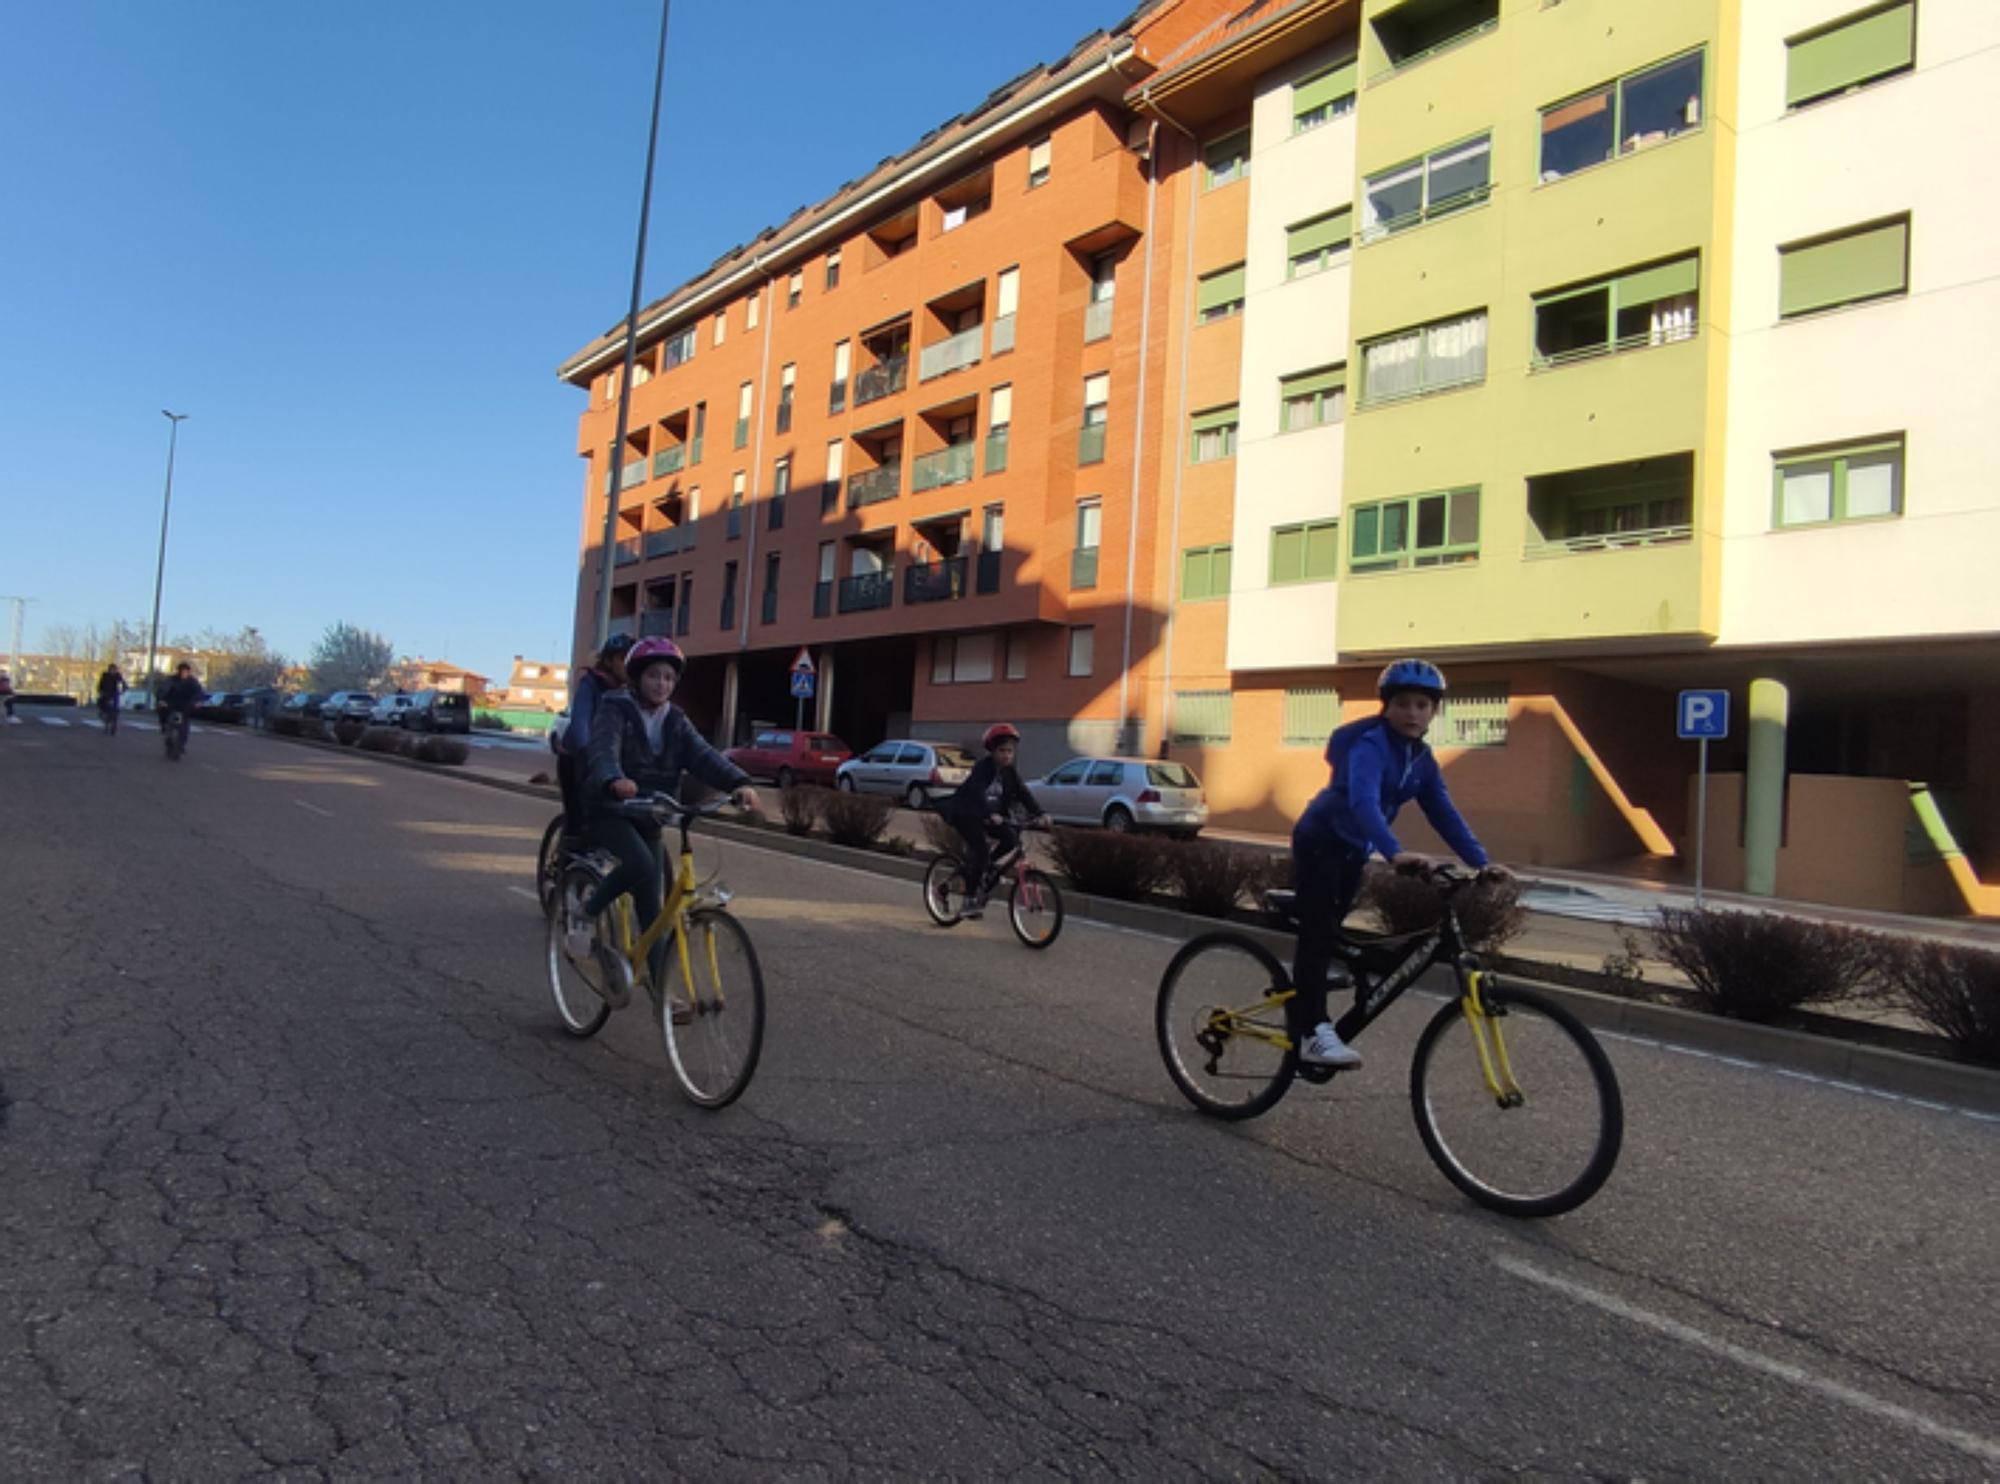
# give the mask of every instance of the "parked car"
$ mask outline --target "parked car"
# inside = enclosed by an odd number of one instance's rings
[[[375,724],[394,727],[402,725],[404,716],[414,703],[415,697],[400,693],[379,698],[372,709],[370,720]]]
[[[232,724],[242,724],[246,714],[242,693],[225,691],[210,694],[204,702],[194,708],[193,715],[196,719],[214,721]]]
[[[1209,812],[1202,786],[1194,773],[1180,762],[1113,757],[1071,759],[1029,785],[1037,800],[1055,823],[1099,825],[1112,830],[1155,829],[1191,839],[1208,823]]]
[[[342,690],[331,694],[321,703],[320,716],[329,723],[347,720],[366,722],[371,719],[375,703],[373,695],[363,690]]]
[[[404,712],[402,724],[405,729],[415,731],[465,734],[470,732],[472,711],[469,698],[463,694],[432,689],[417,692]]]
[[[295,693],[287,697],[280,708],[280,714],[296,718],[318,717],[322,714],[321,707],[326,698],[324,694],[310,691]]]
[[[833,785],[839,768],[853,756],[850,749],[837,737],[829,734],[786,729],[758,731],[747,745],[728,749],[724,755],[754,778],[772,779],[782,788],[799,781]]]
[[[866,753],[840,764],[836,772],[836,785],[843,790],[900,795],[908,808],[919,809],[958,788],[974,766],[975,760],[965,749],[950,744],[907,740],[891,740],[880,743]]]

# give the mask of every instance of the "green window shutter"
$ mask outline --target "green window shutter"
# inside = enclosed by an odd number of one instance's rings
[[[1698,259],[1690,257],[1625,274],[1615,281],[1617,301],[1621,308],[1697,292],[1698,282]]]
[[[1296,258],[1349,243],[1352,236],[1352,207],[1347,207],[1288,229],[1287,238],[1287,258]]]
[[[1212,549],[1210,581],[1214,596],[1227,597],[1230,593],[1233,568],[1233,547],[1226,545]]]
[[[1217,183],[1215,176],[1228,175],[1231,180],[1239,178],[1247,166],[1249,150],[1249,135],[1246,129],[1206,146],[1203,155],[1208,187],[1213,188]]]
[[[1211,553],[1204,549],[1191,549],[1183,553],[1183,563],[1181,595],[1183,601],[1197,601],[1211,597],[1213,583]]]
[[[1345,388],[1347,368],[1344,365],[1281,379],[1281,397],[1287,400],[1297,397],[1327,393]]]
[[[1240,264],[1205,277],[1199,280],[1197,306],[1199,311],[1205,313],[1244,298],[1245,266]]]
[[[1356,90],[1358,59],[1354,59],[1295,84],[1293,91],[1293,105],[1295,118],[1332,103],[1337,99],[1353,94]]]
[[[1307,527],[1304,533],[1305,541],[1303,579],[1308,580],[1328,580],[1336,577],[1338,569],[1338,522],[1324,522]]]
[[[1780,317],[1903,291],[1907,285],[1908,221],[1903,219],[1813,243],[1780,249]]]
[[[1330,687],[1285,689],[1281,738],[1283,745],[1323,747],[1339,723],[1339,699],[1337,690]]]
[[[1914,58],[1914,2],[1907,0],[1788,43],[1786,105],[1793,107],[1913,65]]]
[[[1203,742],[1228,742],[1232,732],[1232,693],[1228,690],[1175,692],[1174,696],[1172,732],[1175,740]]]
[[[1301,581],[1305,574],[1306,544],[1306,532],[1304,527],[1276,528],[1272,534],[1270,582],[1275,584]]]
[[[1237,424],[1239,420],[1239,411],[1236,405],[1214,409],[1195,415],[1192,420],[1191,428],[1194,433],[1198,434]]]

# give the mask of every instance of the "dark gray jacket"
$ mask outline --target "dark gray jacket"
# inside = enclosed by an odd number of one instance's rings
[[[595,707],[587,753],[585,792],[586,805],[594,812],[614,804],[609,787],[620,778],[635,782],[641,794],[659,792],[678,797],[683,771],[721,791],[732,791],[751,782],[749,776],[719,753],[701,736],[683,710],[670,704],[657,753],[649,744],[641,711],[629,691],[622,689],[605,694]]]

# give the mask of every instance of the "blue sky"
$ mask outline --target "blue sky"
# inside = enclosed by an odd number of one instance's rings
[[[583,473],[573,450],[582,395],[554,379],[558,361],[622,317],[629,286],[658,9],[653,0],[66,0],[10,7],[0,70],[0,541],[0,592],[28,595],[27,648],[51,626],[149,615],[170,409],[190,414],[180,437],[162,628],[255,627],[297,659],[335,619],[382,631],[400,652],[443,657],[503,679],[511,656],[565,648],[573,599]],[[645,293],[654,299],[751,237],[1130,9],[1053,0],[984,4],[881,0],[863,9],[797,0],[760,5],[682,0],[674,6]]]

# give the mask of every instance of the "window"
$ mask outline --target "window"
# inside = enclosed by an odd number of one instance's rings
[[[825,290],[830,291],[837,287],[840,280],[842,256],[841,248],[834,248],[827,253],[825,261]]]
[[[796,375],[796,363],[787,363],[782,367],[781,374],[780,395],[776,412],[776,432],[781,435],[789,432],[791,427]]]
[[[984,470],[988,475],[1002,472],[1007,468],[1011,414],[1011,384],[1002,384],[991,389],[989,406],[989,422],[984,460]]]
[[[1629,155],[1699,128],[1702,121],[1705,53],[1699,50],[1629,75],[1541,110],[1539,180],[1547,183],[1621,155]]]
[[[1505,745],[1508,733],[1510,691],[1505,683],[1456,687],[1446,698],[1428,739],[1433,747],[1488,747]]]
[[[1413,65],[1440,51],[1473,38],[1498,25],[1499,0],[1408,0],[1373,19],[1376,39],[1391,70]]]
[[[1198,323],[1205,325],[1239,314],[1243,309],[1245,290],[1245,265],[1239,264],[1203,276],[1198,280],[1197,303]]]
[[[739,450],[745,448],[748,442],[752,400],[752,383],[747,381],[740,385],[737,413],[734,435],[734,447]]]
[[[676,625],[678,635],[685,636],[689,633],[691,625],[692,605],[693,573],[685,572],[681,575],[680,586],[680,599]]]
[[[1354,110],[1358,61],[1351,58],[1345,62],[1321,71],[1294,83],[1292,91],[1293,134],[1303,133]]]
[[[703,454],[706,424],[706,402],[700,402],[695,405],[692,444],[688,457],[689,464],[699,463]]]
[[[995,356],[1012,350],[1015,342],[1015,318],[1018,310],[1019,290],[1019,271],[1017,267],[1011,267],[1002,271],[997,277],[995,304],[995,318],[990,331],[991,354]]]
[[[738,564],[734,561],[730,561],[725,564],[719,614],[719,626],[725,630],[734,626],[734,617]]]
[[[719,347],[724,343],[726,336],[726,311],[718,311],[713,318],[712,344]]]
[[[939,635],[933,639],[931,682],[936,685],[991,682],[995,677],[997,642],[994,632],[982,632],[956,635]]]
[[[1778,528],[1898,516],[1902,511],[1904,441],[1900,434],[1894,438],[1776,455],[1773,524]]]
[[[755,330],[759,324],[761,300],[761,291],[748,298],[745,302],[745,330]]]
[[[1314,274],[1332,266],[1349,249],[1352,233],[1352,207],[1344,207],[1287,229],[1287,279],[1294,279]]]
[[[1910,218],[1906,217],[1780,247],[1780,318],[1789,318],[1822,310],[1907,293]]]
[[[1072,677],[1087,677],[1092,674],[1094,662],[1094,626],[1077,626],[1068,630],[1067,674]]]
[[[792,458],[788,455],[778,459],[774,466],[774,480],[772,494],[768,509],[767,527],[774,531],[782,529],[784,524],[785,500],[790,490]]]
[[[1093,499],[1078,502],[1076,513],[1075,543],[1072,559],[1071,586],[1073,590],[1094,588],[1097,584],[1102,515],[1101,500]]]
[[[1085,383],[1083,422],[1079,437],[1078,464],[1093,464],[1104,460],[1108,414],[1109,373],[1098,373],[1087,377]]]
[[[1051,174],[1052,140],[1045,138],[1030,145],[1028,157],[1028,188],[1033,189],[1045,183]]]
[[[1195,743],[1226,743],[1232,739],[1232,693],[1227,690],[1176,691],[1173,696],[1171,738],[1174,742]]]
[[[825,515],[834,509],[838,500],[839,486],[843,475],[844,461],[844,440],[836,439],[827,444],[826,460],[821,495],[821,514]]]
[[[665,369],[671,369],[692,359],[695,351],[696,334],[693,326],[680,331],[668,339],[665,345],[663,365]]]
[[[1691,534],[1690,517],[1694,488],[1694,457],[1689,451],[1535,476],[1527,480],[1528,555],[1553,555],[1565,552],[1609,550],[1687,540]]]
[[[1914,66],[1915,36],[1914,0],[1898,0],[1845,18],[1787,40],[1787,107],[1798,108],[1910,70]]]
[[[1540,368],[1615,352],[1687,340],[1695,334],[1698,314],[1698,258],[1693,254],[1666,262],[1627,271],[1619,275],[1534,296],[1534,366]]]
[[[1293,432],[1343,421],[1345,417],[1347,369],[1345,363],[1281,378],[1281,432]]]
[[[773,552],[767,554],[762,595],[761,623],[768,624],[776,622],[780,571],[780,553]]]
[[[1484,200],[1490,191],[1491,159],[1490,134],[1481,134],[1367,177],[1363,193],[1363,241],[1368,241],[1430,220]]]
[[[787,295],[787,310],[798,308],[802,298],[803,270],[794,270],[791,274],[788,282]]]
[[[1362,343],[1362,405],[1366,406],[1418,396],[1484,381],[1486,365],[1487,315],[1484,310]]]
[[[1181,577],[1181,601],[1192,602],[1225,599],[1230,595],[1232,568],[1232,546],[1225,544],[1184,550],[1182,554]]]
[[[1244,129],[1204,147],[1203,155],[1206,189],[1213,190],[1247,178],[1250,168],[1250,130]]]
[[[1471,562],[1478,556],[1479,489],[1474,488],[1434,493],[1359,507],[1351,512],[1350,572],[1363,573]]]
[[[1235,457],[1239,422],[1239,410],[1236,404],[1196,414],[1191,423],[1191,462],[1198,464]]]
[[[1325,520],[1272,528],[1269,581],[1273,586],[1333,580],[1339,575],[1338,520]]]
[[[726,535],[728,539],[738,539],[742,533],[742,509],[744,501],[745,475],[739,471],[733,475],[731,499],[728,509]]]
[[[1027,661],[1028,635],[1020,630],[1008,631],[1006,638],[1005,676],[1008,681],[1026,680],[1028,672]]]
[[[1324,747],[1340,721],[1340,704],[1337,690],[1330,687],[1286,688],[1284,692],[1281,744],[1285,746],[1309,746],[1316,749]]]

